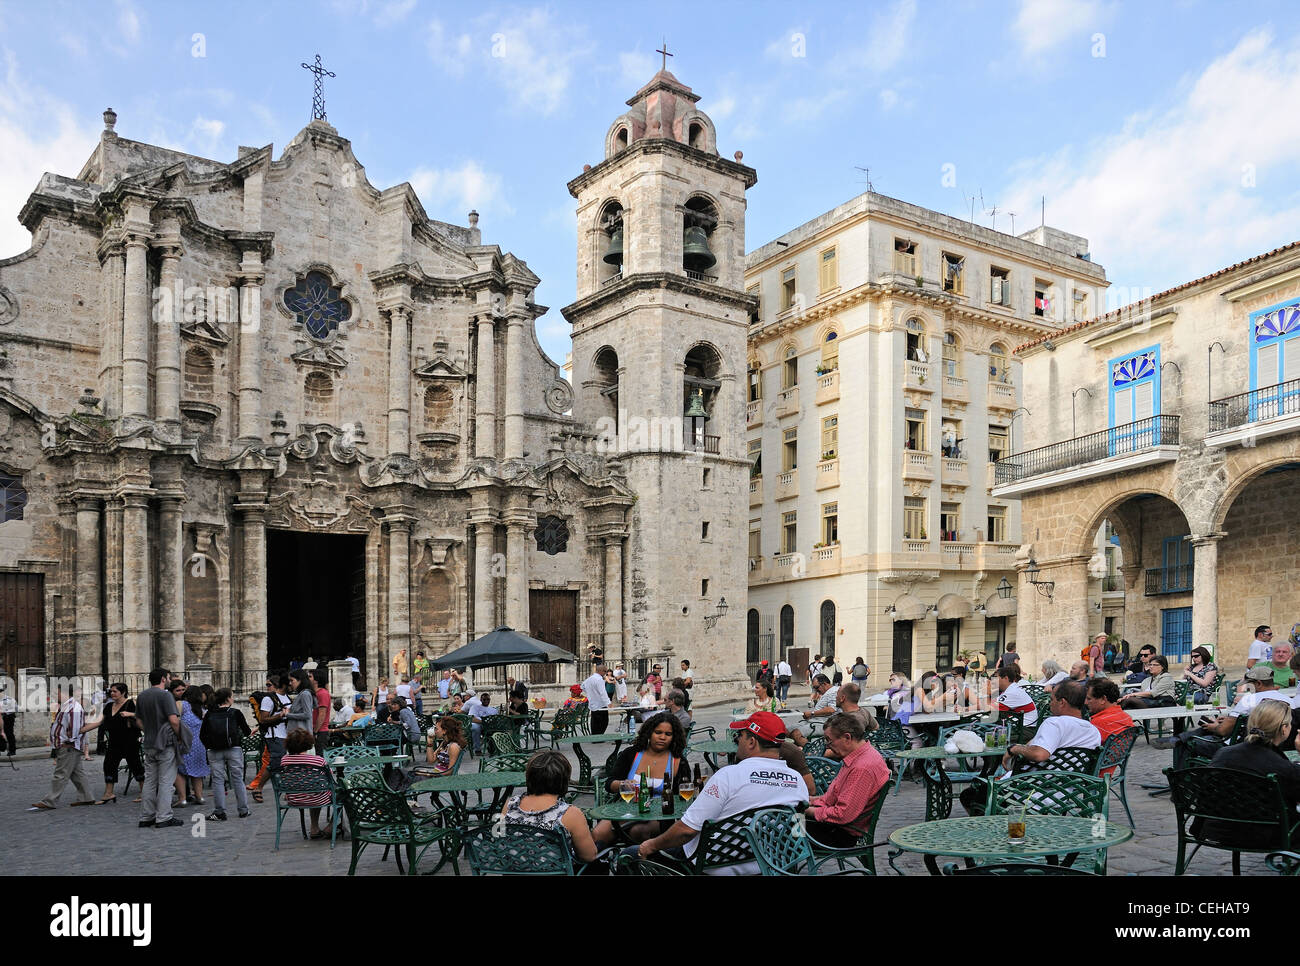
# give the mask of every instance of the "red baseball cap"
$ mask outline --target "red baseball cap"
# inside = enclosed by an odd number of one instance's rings
[[[760,711],[752,714],[746,719],[732,722],[728,727],[732,730],[748,730],[760,739],[774,742],[782,740],[786,734],[786,727],[782,719],[774,713]]]
[[[761,666],[766,666],[770,663],[765,659],[760,662]]]

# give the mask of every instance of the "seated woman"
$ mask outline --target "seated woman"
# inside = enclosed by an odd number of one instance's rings
[[[324,768],[326,763],[324,758],[314,753],[314,736],[304,728],[297,728],[290,733],[286,741],[287,754],[282,758],[281,765],[282,769],[292,765],[315,765]],[[319,822],[322,808],[329,806],[331,802],[331,794],[327,791],[317,792],[291,793],[284,796],[288,805],[309,807],[311,823],[310,839],[325,839],[330,833],[321,829]]]
[[[1044,661],[1041,666],[1041,670],[1043,678],[1040,684],[1049,689],[1053,687],[1061,681],[1066,680],[1069,676],[1068,672],[1064,671],[1056,661],[1048,659]]]
[[[1194,701],[1199,704],[1209,702],[1212,696],[1210,690],[1220,670],[1215,665],[1207,648],[1199,646],[1190,651],[1188,665],[1183,672],[1183,677],[1194,690]]]
[[[689,780],[690,772],[685,756],[685,732],[675,715],[663,712],[651,716],[640,728],[631,746],[622,750],[616,758],[611,770],[606,776],[608,790],[617,797],[620,782],[625,780],[639,781],[642,774],[647,777],[653,796],[673,795],[682,781]],[[631,842],[638,843],[655,836],[673,825],[672,821],[647,821],[627,825],[623,831]],[[603,821],[596,826],[595,841],[603,847],[615,841],[613,822]],[[665,791],[664,774],[672,774],[671,786]]]
[[[517,693],[513,693],[509,695],[507,713],[513,716],[527,716],[530,710],[527,698]]]
[[[751,714],[761,711],[775,713],[779,708],[779,704],[772,690],[773,686],[768,680],[764,679],[755,684],[753,690],[754,697],[747,703],[746,713]]]
[[[1286,758],[1285,752],[1293,747],[1292,714],[1288,701],[1263,700],[1251,711],[1247,723],[1248,735],[1245,741],[1222,747],[1215,755],[1209,767],[1234,769],[1263,775],[1276,774],[1288,808],[1289,821],[1294,823],[1296,806],[1300,799],[1300,763],[1293,763]],[[1268,830],[1258,827],[1243,829],[1233,823],[1211,820],[1205,824],[1204,834],[1245,846],[1268,846]]]
[[[434,741],[430,743],[426,749],[426,762],[434,765],[434,776],[452,774],[460,755],[466,746],[466,740],[461,722],[454,718],[444,717],[439,720],[434,729]]]
[[[366,727],[375,722],[375,718],[373,712],[367,707],[367,699],[363,696],[356,697],[356,712],[350,716],[347,725],[354,727]]]
[[[564,798],[568,791],[571,777],[571,764],[563,754],[554,750],[543,750],[533,755],[526,767],[526,794],[512,796],[506,803],[502,812],[505,822],[559,830],[563,832],[576,859],[582,862],[595,861],[597,848],[584,813],[580,809],[567,803]]]
[[[1157,653],[1148,658],[1147,667],[1148,676],[1143,683],[1143,689],[1124,696],[1119,703],[1125,710],[1137,708],[1169,707],[1175,704],[1175,682],[1168,670],[1168,659],[1164,656]]]
[[[910,699],[899,706],[898,719],[903,725],[913,748],[923,747],[927,733],[932,741],[937,737],[938,725],[910,725],[910,719],[913,714],[932,713],[942,711],[941,681],[936,671],[925,671],[922,676],[919,683],[912,687]]]

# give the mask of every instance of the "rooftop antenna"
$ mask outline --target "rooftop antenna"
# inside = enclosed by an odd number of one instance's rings
[[[869,168],[855,165],[856,170],[862,171],[864,176],[863,181],[865,182],[868,192],[874,193],[874,186],[869,177]]]
[[[1011,220],[1011,234],[1015,236],[1014,220],[1017,214],[1013,212],[1008,212]]]
[[[1040,227],[1045,227],[1045,194],[1041,198],[1041,204]]]

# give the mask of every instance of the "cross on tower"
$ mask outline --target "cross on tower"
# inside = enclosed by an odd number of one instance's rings
[[[301,67],[314,74],[314,87],[312,116],[313,120],[327,120],[326,116],[323,89],[323,77],[328,76],[332,78],[337,75],[333,72],[325,69],[322,65],[320,55],[316,53],[314,65],[302,62]]]
[[[667,51],[666,38],[664,38],[661,49],[654,51],[662,54],[662,69],[666,71],[666,61],[668,56],[675,56]]]

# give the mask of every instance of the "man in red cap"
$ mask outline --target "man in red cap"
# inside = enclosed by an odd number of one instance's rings
[[[736,763],[719,769],[698,792],[690,807],[668,830],[642,843],[638,852],[642,858],[648,858],[661,851],[676,857],[692,858],[698,843],[698,834],[706,821],[729,817],[754,808],[800,805],[809,801],[808,790],[802,777],[782,762],[778,750],[785,735],[785,725],[778,716],[770,712],[757,712],[743,720],[731,723],[730,728],[738,731]],[[760,873],[755,862],[718,869],[718,874],[743,875]]]
[[[770,690],[774,695],[775,691],[774,676],[768,660],[762,660],[756,675],[755,684],[765,682],[768,684]]]

